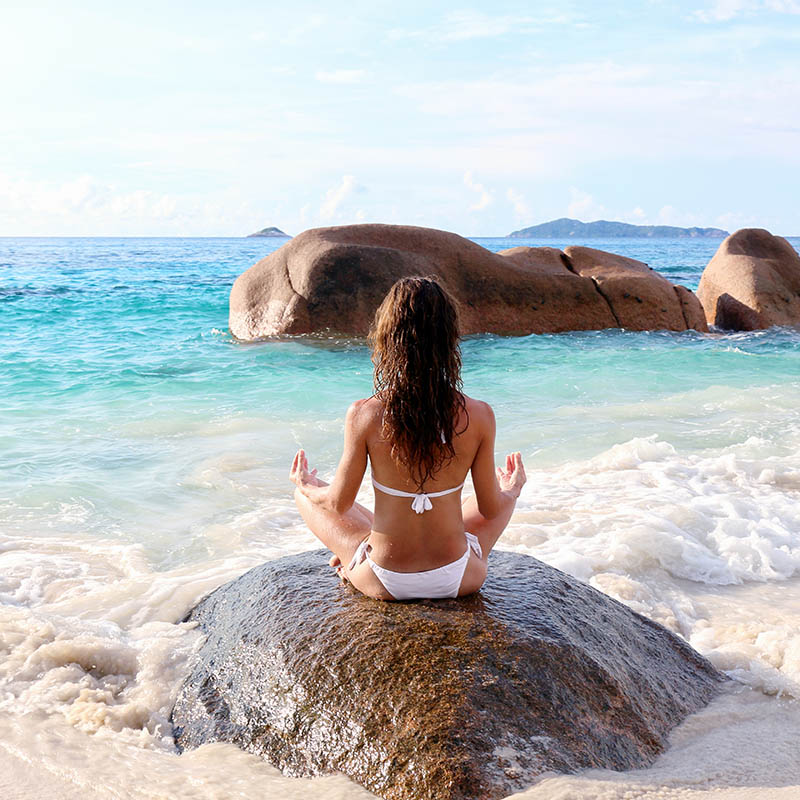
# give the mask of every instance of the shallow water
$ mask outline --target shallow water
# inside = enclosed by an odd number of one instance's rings
[[[367,793],[340,776],[314,781],[291,780],[233,747],[214,745],[177,758],[172,746],[168,715],[198,634],[177,622],[202,595],[259,562],[317,545],[295,511],[286,474],[295,448],[303,446],[324,477],[334,472],[347,403],[371,392],[371,364],[362,341],[299,338],[243,346],[227,334],[227,297],[233,278],[276,245],[262,240],[0,239],[0,396],[4,399],[0,419],[0,755],[2,796],[191,797],[367,797]],[[492,403],[498,420],[498,453],[520,449],[530,478],[501,546],[533,555],[575,575],[682,635],[736,680],[741,693],[721,699],[676,731],[673,747],[650,770],[548,778],[522,795],[531,798],[748,796],[798,796],[800,775],[791,746],[800,729],[800,454],[800,330],[776,329],[743,334],[602,331],[516,338],[472,337],[463,344],[465,391]],[[589,244],[644,260],[675,281],[694,287],[717,243],[698,240],[618,240]],[[480,240],[494,251],[521,241]]]

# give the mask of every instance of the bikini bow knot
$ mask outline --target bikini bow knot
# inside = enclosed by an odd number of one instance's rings
[[[412,508],[417,514],[421,514],[432,508],[432,503],[428,495],[424,493],[415,494],[412,503]]]

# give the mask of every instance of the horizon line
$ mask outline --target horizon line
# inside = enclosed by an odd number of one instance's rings
[[[21,235],[7,234],[0,234],[0,240],[5,239],[210,239],[228,239],[232,240],[245,239],[292,239],[313,228],[309,228],[296,235],[258,237],[249,234],[237,235],[124,234],[25,234]],[[517,239],[546,240],[550,241],[574,238],[603,240],[625,239],[648,240],[655,239],[713,241],[725,239],[742,228],[728,234],[724,237],[634,236],[592,237],[586,236],[572,237],[568,236],[560,237],[530,237],[503,235],[460,234],[455,231],[446,231],[470,239]],[[800,234],[782,234],[769,231],[773,235],[791,239],[800,239]],[[344,226],[323,226],[327,227],[346,227]],[[445,230],[432,228],[430,230]]]

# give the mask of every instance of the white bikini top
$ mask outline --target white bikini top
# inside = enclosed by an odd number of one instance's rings
[[[389,495],[400,497],[404,497],[413,498],[411,506],[415,513],[421,514],[433,507],[430,498],[434,497],[438,497],[453,493],[463,488],[464,482],[456,487],[442,491],[425,493],[415,493],[394,489],[383,485],[378,482],[372,477],[373,486],[377,489]]]

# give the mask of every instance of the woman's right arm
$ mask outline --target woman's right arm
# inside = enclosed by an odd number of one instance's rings
[[[471,418],[479,423],[480,441],[471,469],[472,478],[479,512],[488,521],[503,515],[510,515],[523,486],[526,481],[526,476],[520,452],[516,452],[506,456],[505,468],[495,467],[494,454],[496,427],[494,413],[488,404],[481,402],[477,414]]]
[[[366,468],[368,459],[366,438],[369,416],[363,413],[366,400],[358,400],[351,405],[346,414],[344,430],[344,448],[334,477],[330,486],[316,476],[316,470],[309,471],[305,452],[301,450],[296,454],[290,471],[290,478],[311,502],[342,515],[351,508],[355,502]]]

